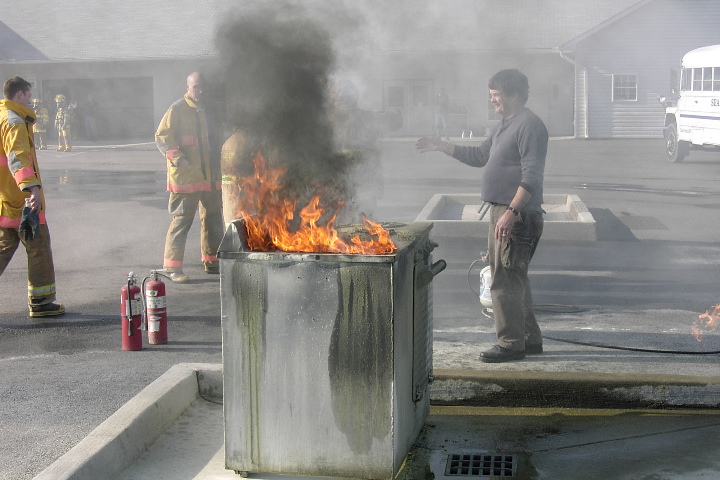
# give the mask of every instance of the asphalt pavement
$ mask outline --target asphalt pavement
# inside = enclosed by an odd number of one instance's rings
[[[533,292],[545,338],[545,354],[522,361],[489,366],[478,361],[479,352],[493,343],[492,321],[482,311],[473,287],[479,272],[469,267],[484,248],[482,236],[464,239],[438,238],[434,257],[446,259],[449,267],[434,280],[435,368],[441,381],[466,375],[494,382],[564,377],[568,390],[594,375],[655,375],[656,385],[677,385],[683,378],[717,385],[720,335],[709,330],[701,343],[690,334],[694,321],[720,300],[720,235],[717,228],[719,155],[701,151],[679,165],[663,160],[661,140],[551,140],[545,183],[547,193],[577,193],[598,222],[598,242],[541,242],[531,268]],[[152,143],[143,141],[119,145],[79,145],[71,152],[39,151],[57,274],[58,301],[65,304],[68,314],[58,319],[31,320],[26,311],[26,276],[24,252],[19,251],[0,280],[0,409],[4,419],[0,426],[0,478],[18,480],[33,478],[144,388],[178,362],[221,363],[219,286],[217,276],[205,275],[200,261],[198,220],[191,231],[186,252],[186,271],[193,281],[187,285],[168,284],[169,344],[126,353],[120,349],[119,291],[131,270],[142,277],[161,265],[164,238],[169,220],[163,159]],[[437,153],[417,155],[412,140],[391,140],[383,143],[385,197],[368,217],[380,221],[411,221],[436,193],[476,193],[482,173]],[[451,390],[451,398],[434,397],[436,402],[477,404],[495,401],[480,387]],[[668,388],[651,388],[644,401],[653,402]]]

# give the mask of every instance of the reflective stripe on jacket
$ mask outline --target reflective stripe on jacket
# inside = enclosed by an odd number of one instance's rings
[[[41,186],[34,141],[34,135],[31,127],[35,120],[35,115],[32,109],[16,102],[2,98],[0,102],[0,227],[11,228],[19,228],[25,199],[31,195],[27,189],[33,186]],[[40,188],[42,207],[39,213],[40,223],[45,224],[45,201],[42,188]]]
[[[220,181],[212,181],[210,154],[208,139],[208,128],[205,111],[186,95],[177,101],[168,109],[160,123],[155,136],[157,148],[165,155],[167,162],[167,191],[175,193],[190,193],[202,191],[221,190]],[[191,165],[185,166],[177,166],[177,161],[182,158],[186,158]]]

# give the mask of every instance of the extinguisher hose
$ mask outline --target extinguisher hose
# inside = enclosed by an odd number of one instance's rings
[[[467,280],[468,286],[473,293],[477,296],[480,296],[480,292],[476,291],[473,287],[470,279],[472,270],[475,265],[479,262],[484,261],[480,258],[475,260],[470,264],[470,265],[468,269],[467,276]]]
[[[132,279],[128,275],[127,292],[127,310],[126,312],[128,320],[128,336],[133,336],[133,326],[132,328],[133,319],[132,302],[131,293]]]

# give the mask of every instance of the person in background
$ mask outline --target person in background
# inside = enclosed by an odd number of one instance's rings
[[[450,140],[447,132],[447,115],[449,111],[449,99],[443,87],[441,87],[437,95],[435,103],[436,111],[436,136],[440,138],[444,136],[446,140]]]
[[[58,316],[65,313],[65,306],[55,303],[56,295],[55,274],[49,233],[45,215],[45,202],[37,160],[34,137],[31,126],[35,123],[36,117],[30,106],[31,98],[31,83],[16,75],[5,82],[3,88],[4,99],[0,100],[0,276],[4,271],[21,242],[24,246],[27,254],[28,296],[30,317]]]
[[[182,283],[190,280],[183,270],[184,254],[187,236],[199,208],[201,223],[201,256],[205,272],[211,274],[219,274],[219,260],[217,253],[223,234],[222,206],[219,159],[211,159],[211,152],[219,156],[221,147],[210,146],[210,140],[222,137],[215,132],[209,132],[209,126],[216,125],[209,116],[214,115],[206,110],[204,100],[205,79],[199,72],[188,75],[185,95],[170,106],[159,124],[155,137],[157,147],[167,160],[167,189],[170,193],[169,200],[169,212],[173,217],[166,236],[164,256],[164,265],[172,281]]]
[[[329,93],[329,103],[328,116],[333,130],[335,149],[348,165],[348,174],[356,183],[347,207],[350,216],[342,220],[357,223],[362,221],[360,213],[373,215],[378,203],[384,196],[383,168],[379,143],[384,133],[399,130],[403,123],[402,113],[396,109],[373,111],[359,108],[359,90],[353,81],[346,79],[338,79],[332,86]]]
[[[85,107],[85,113],[84,117],[85,123],[85,132],[87,140],[92,141],[97,140],[98,133],[97,130],[97,117],[98,109],[97,104],[92,93],[87,94],[87,101]]]
[[[489,81],[490,97],[496,111],[502,118],[489,137],[479,146],[459,146],[444,142],[436,137],[424,137],[418,140],[417,147],[421,152],[440,151],[470,166],[485,167],[481,182],[481,199],[491,205],[488,240],[488,254],[492,275],[491,296],[498,344],[480,354],[482,362],[496,363],[524,359],[526,354],[538,354],[543,352],[541,332],[535,317],[528,273],[528,267],[543,231],[543,182],[548,140],[548,132],[542,120],[525,106],[528,99],[529,89],[527,77],[518,70],[510,69],[498,72]]]
[[[34,136],[39,149],[47,149],[46,138],[47,126],[49,122],[49,111],[42,105],[42,99],[36,98],[32,100],[32,107],[36,116],[36,120],[33,127]]]
[[[71,139],[72,109],[66,102],[66,97],[62,94],[58,94],[55,99],[56,103],[56,108],[55,127],[58,134],[58,151],[72,151]]]

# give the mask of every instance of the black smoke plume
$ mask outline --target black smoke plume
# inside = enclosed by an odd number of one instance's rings
[[[284,194],[298,201],[299,208],[309,199],[310,193],[322,188],[333,203],[352,194],[345,180],[347,166],[334,151],[332,127],[328,119],[328,89],[335,62],[331,34],[299,5],[273,1],[225,21],[218,29],[217,44],[221,62],[220,80],[225,91],[225,105],[229,122],[247,132],[251,146],[250,150],[261,151],[272,167],[282,166],[288,170],[281,179]]]

